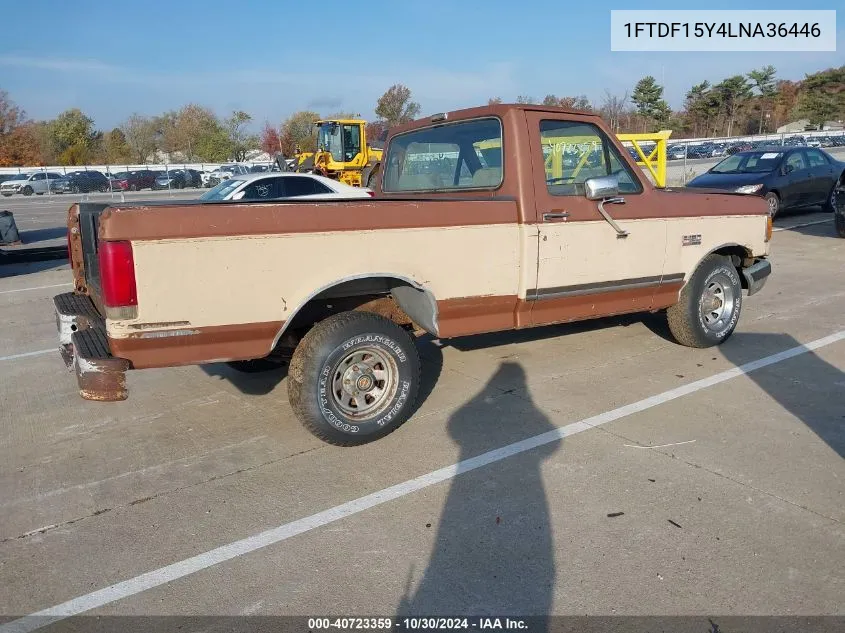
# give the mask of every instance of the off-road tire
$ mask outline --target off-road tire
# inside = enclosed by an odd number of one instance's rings
[[[343,312],[329,317],[315,325],[301,340],[295,350],[288,371],[288,393],[290,403],[297,417],[309,432],[328,443],[340,446],[362,445],[384,437],[398,428],[410,417],[419,391],[420,363],[418,351],[412,338],[405,330],[386,318],[368,312]],[[362,349],[371,349],[386,357],[393,366],[388,372],[395,387],[386,390],[381,406],[369,417],[359,419],[341,411],[331,388],[336,377],[342,376],[338,365],[352,354]]]
[[[666,310],[669,329],[677,342],[687,347],[704,348],[720,344],[729,338],[737,325],[741,311],[743,299],[740,274],[728,257],[713,254],[704,259],[681,291],[678,302]],[[708,328],[702,313],[702,301],[709,286],[723,284],[723,298],[729,287],[731,294],[731,305],[729,313],[725,315],[724,324],[716,330]]]
[[[25,186],[21,191],[22,195],[26,196],[30,196],[33,194],[33,190],[31,186]]]
[[[765,199],[769,207],[769,214],[774,220],[781,208],[781,202],[780,198],[776,192],[770,192],[766,194]]]

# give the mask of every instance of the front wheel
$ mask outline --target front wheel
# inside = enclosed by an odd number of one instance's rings
[[[31,186],[27,186],[22,189],[21,193],[25,196],[30,196],[33,194],[33,190]]]
[[[710,255],[703,260],[681,292],[678,302],[667,310],[667,317],[669,328],[674,338],[681,344],[689,347],[704,348],[717,345],[728,339],[737,325],[742,305],[742,287],[738,271],[733,265],[730,258],[718,255]]]
[[[781,202],[779,197],[777,193],[773,192],[766,193],[765,199],[768,205],[769,209],[769,214],[772,219],[776,217],[780,209]]]
[[[342,312],[321,321],[304,336],[293,354],[288,373],[288,391],[290,404],[300,421],[312,434],[328,443],[341,446],[362,445],[385,436],[398,428],[410,417],[419,390],[420,364],[417,348],[408,333],[390,320],[368,312]]]

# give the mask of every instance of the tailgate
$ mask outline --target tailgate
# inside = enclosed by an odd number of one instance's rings
[[[76,289],[84,289],[85,294],[89,295],[96,306],[102,312],[100,299],[101,291],[100,275],[98,257],[98,241],[99,223],[102,213],[110,206],[106,203],[80,202],[69,210],[68,224],[70,233],[74,234],[74,227],[81,239],[77,242],[71,241],[71,256]]]

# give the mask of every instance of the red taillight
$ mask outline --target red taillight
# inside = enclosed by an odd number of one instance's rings
[[[99,246],[98,256],[101,282],[102,300],[106,307],[137,306],[137,297],[133,255],[131,243],[127,241],[102,241]]]
[[[374,197],[374,193],[373,191],[369,191],[367,192],[370,197]]]

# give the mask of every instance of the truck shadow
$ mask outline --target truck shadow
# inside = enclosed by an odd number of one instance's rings
[[[471,351],[480,349],[510,345],[561,337],[568,334],[583,333],[614,327],[625,327],[642,322],[643,314],[633,314],[591,319],[576,322],[533,327],[517,330],[510,330],[450,339],[441,343],[460,351]]]
[[[809,351],[783,361],[749,372],[746,376],[785,410],[801,422],[841,457],[845,457],[845,400],[842,396],[845,391],[845,372],[830,364],[813,352]],[[788,334],[749,333],[737,332],[724,344],[718,348],[719,352],[734,365],[740,368],[761,358],[798,347],[802,344]]]
[[[228,381],[242,393],[247,395],[262,396],[270,393],[277,389],[287,376],[288,366],[283,365],[263,371],[258,371],[253,373],[240,371],[224,363],[213,363],[199,366],[209,376]],[[434,344],[432,337],[427,335],[416,340],[422,364],[422,373],[418,398],[413,413],[425,402],[433,390],[442,370],[443,360],[442,353],[439,347]]]
[[[414,567],[409,570],[404,593],[396,610],[398,616],[470,615],[496,617],[504,613],[539,617],[541,621],[532,622],[532,631],[546,631],[543,619],[551,609],[556,569],[551,519],[541,467],[558,449],[562,441],[558,438],[500,461],[492,468],[484,466],[471,470],[472,459],[484,451],[489,436],[514,437],[513,429],[518,428],[517,438],[533,437],[554,430],[555,426],[528,396],[524,370],[518,363],[504,362],[481,390],[452,414],[447,423],[447,431],[460,450],[459,473],[452,481],[434,534],[430,540],[434,546],[420,579],[414,584]],[[518,399],[500,388],[505,384],[525,396]]]

